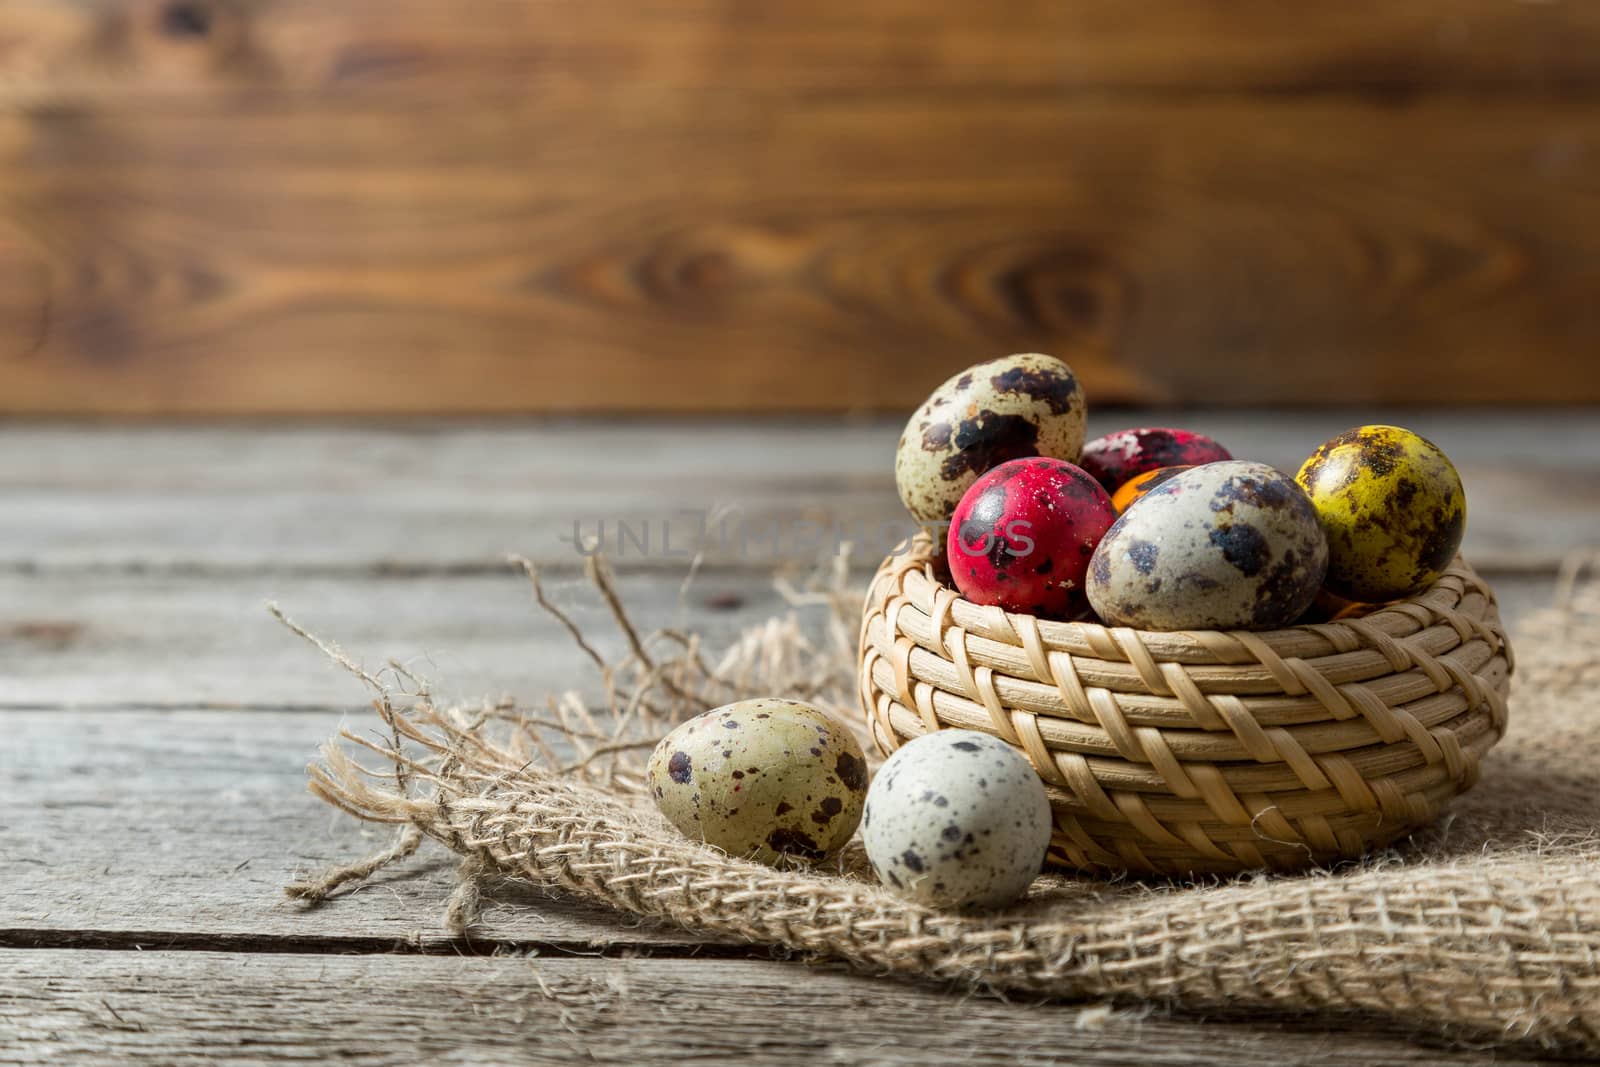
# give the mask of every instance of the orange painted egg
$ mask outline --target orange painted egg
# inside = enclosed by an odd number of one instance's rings
[[[1117,514],[1121,514],[1153,488],[1181,472],[1190,469],[1192,465],[1175,465],[1147,471],[1129,480],[1118,487],[1112,497],[1112,503]]]
[[[1361,617],[1379,608],[1382,605],[1350,600],[1340,596],[1325,588],[1318,592],[1308,615],[1316,620],[1332,622]]]

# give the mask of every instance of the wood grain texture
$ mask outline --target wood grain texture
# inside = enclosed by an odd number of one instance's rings
[[[368,697],[359,684],[269,618],[263,606],[270,595],[294,618],[376,669],[392,658],[431,680],[441,698],[471,700],[508,694],[531,701],[552,688],[595,684],[594,670],[562,630],[533,604],[523,580],[509,572],[455,576],[288,576],[0,574],[0,708],[64,707],[86,709],[109,706],[360,709]],[[658,570],[624,574],[618,588],[640,626],[681,625],[701,630],[711,648],[722,648],[739,629],[788,610],[767,575],[730,572],[706,576],[680,601],[681,577]],[[552,592],[593,637],[602,654],[620,654],[625,643],[580,577],[571,576]],[[1503,614],[1512,620],[1551,601],[1554,575],[1489,574]],[[801,616],[819,626],[822,609],[813,607]]]
[[[185,707],[359,709],[369,700],[364,687],[270,618],[264,606],[272,598],[298,622],[333,640],[375,670],[392,658],[431,681],[441,699],[476,700],[507,695],[539,700],[548,689],[597,682],[592,666],[557,623],[535,606],[525,580],[508,568],[504,572],[455,576],[290,576],[0,574],[0,707],[139,705]],[[700,630],[713,648],[721,648],[742,628],[787,610],[768,575],[717,574],[695,583],[680,600],[682,577],[657,570],[622,575],[617,587],[642,627],[681,625]],[[552,577],[549,594],[594,637],[594,646],[607,656],[621,654],[626,643],[581,575]]]
[[[482,18],[427,4],[106,0],[69,6],[26,0],[0,15],[0,181],[0,411],[121,413],[902,410],[951,370],[1010,350],[1044,349],[1071,359],[1096,402],[1596,402],[1594,289],[1597,120],[1590,63],[1600,18],[1576,4],[1345,4],[1289,15],[1272,5],[1112,4],[775,5],[758,15],[718,0],[590,6],[564,0],[496,0]]]
[[[518,885],[496,884],[471,944],[445,933],[441,920],[457,866],[449,854],[431,844],[409,862],[319,908],[309,909],[284,898],[283,885],[380,850],[393,840],[392,828],[368,826],[334,813],[306,791],[305,767],[347,716],[337,709],[291,713],[204,711],[157,713],[122,709],[94,713],[0,712],[6,743],[0,751],[0,802],[10,814],[0,826],[0,944],[17,946],[230,947],[239,950],[486,952],[505,946],[549,952],[587,952],[619,947],[656,951],[709,944],[712,939],[657,925],[620,919],[608,912]]]
[[[973,998],[953,1000],[937,990],[814,967],[799,977],[800,964],[746,961],[619,960],[260,955],[216,953],[0,951],[8,983],[0,999],[0,1029],[15,1033],[3,1055],[13,1063],[280,1063],[318,1061],[410,1067],[419,1063],[617,1063],[631,1067],[737,1061],[768,1064],[1040,1066],[1050,1064],[1232,1065],[1526,1063],[1513,1055],[1431,1050],[1386,1033],[1308,1028],[1282,1019],[1196,1026],[1155,1014]]]
[[[723,0],[629,0],[627,4],[594,5],[575,0],[475,0],[471,19],[431,0],[93,0],[69,5],[46,0],[12,0],[0,8],[0,59],[8,76],[0,93],[13,99],[82,97],[141,105],[152,96],[165,103],[218,92],[347,94],[470,90],[508,94],[559,86],[853,91],[1096,90],[1378,93],[1424,86],[1443,90],[1569,92],[1594,88],[1592,53],[1600,36],[1600,18],[1586,5],[1507,4],[1488,0],[1427,0],[1401,5],[1361,2],[1288,11],[1268,0],[1221,4],[1150,0],[1133,12],[1117,0],[1006,0],[977,7],[954,0],[885,0],[866,6],[834,0],[770,0],[755,10]]]
[[[608,547],[619,543],[618,520],[653,533],[651,553],[638,552],[630,540],[620,564],[681,576],[687,563],[663,551],[661,528],[670,527],[672,553],[686,550],[704,514],[727,514],[727,538],[708,538],[705,558],[719,569],[813,562],[820,552],[803,523],[853,539],[886,542],[906,519],[892,484],[891,459],[900,421],[650,422],[559,421],[494,425],[427,423],[407,428],[108,428],[0,425],[0,488],[8,509],[0,530],[0,570],[206,573],[256,573],[243,587],[270,592],[269,574],[504,574],[506,553],[517,552],[569,571],[577,565],[572,526],[592,535],[606,519]],[[1373,417],[1415,428],[1450,453],[1463,473],[1471,507],[1465,551],[1479,568],[1552,569],[1573,552],[1600,543],[1600,414],[1548,412],[1535,419],[1491,413],[1350,410],[1280,415],[1190,411],[1175,418],[1228,444],[1236,454],[1294,471],[1316,443]],[[1139,423],[1149,414],[1103,412],[1090,415],[1091,434]],[[865,549],[857,561],[868,573],[878,560]]]

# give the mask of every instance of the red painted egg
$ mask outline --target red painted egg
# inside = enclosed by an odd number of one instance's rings
[[[1122,430],[1096,438],[1085,445],[1078,464],[1111,492],[1139,475],[1162,467],[1199,465],[1233,458],[1228,450],[1207,436],[1176,428],[1147,427]]]
[[[1004,462],[978,479],[964,494],[955,510],[947,537],[947,556],[952,578],[961,594],[975,603],[999,606],[1009,611],[1058,618],[1073,618],[1088,608],[1083,588],[1086,569],[1098,543],[1117,518],[1109,496],[1096,480],[1075,464],[1042,456]]]

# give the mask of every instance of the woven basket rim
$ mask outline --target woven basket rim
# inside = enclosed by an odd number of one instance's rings
[[[1436,617],[1453,611],[1474,594],[1494,604],[1493,593],[1464,558],[1458,555],[1435,583],[1419,593],[1380,606],[1365,615],[1336,622],[1301,623],[1269,630],[1187,630],[1161,631],[1109,626],[1097,621],[1052,620],[972,602],[930,572],[935,553],[931,539],[919,533],[904,554],[886,556],[877,577],[888,571],[903,573],[902,592],[911,603],[932,608],[931,618],[943,613],[971,637],[1013,647],[1024,647],[1019,625],[1035,630],[1043,648],[1093,659],[1128,663],[1128,654],[1118,635],[1135,633],[1155,661],[1199,665],[1236,666],[1257,662],[1256,643],[1280,656],[1313,659],[1349,652],[1361,647],[1348,636],[1352,630],[1369,639],[1408,638],[1435,624]]]

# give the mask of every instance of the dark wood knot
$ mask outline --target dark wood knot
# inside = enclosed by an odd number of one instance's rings
[[[162,31],[169,36],[178,38],[207,36],[212,25],[212,12],[206,4],[193,2],[193,0],[174,0],[164,7],[161,13],[160,23]]]

